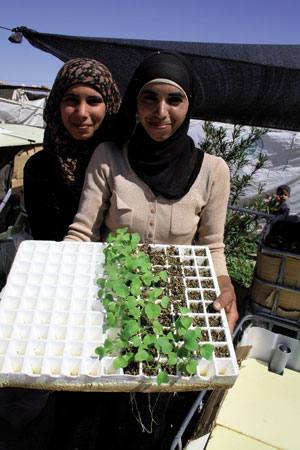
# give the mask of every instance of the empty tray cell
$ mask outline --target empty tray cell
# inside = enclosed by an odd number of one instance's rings
[[[20,309],[29,310],[34,310],[36,307],[37,302],[37,298],[34,298],[29,296],[25,296],[21,298],[19,305]],[[9,302],[10,306],[12,306],[11,302]]]
[[[30,326],[22,325],[17,325],[15,324],[12,331],[11,336],[14,339],[25,340],[29,338],[31,328]]]
[[[23,251],[22,250],[18,256],[18,258],[19,262],[23,264],[23,267],[30,263],[32,260],[33,256],[33,252]]]
[[[55,287],[58,281],[58,274],[56,273],[45,273],[43,279],[43,285],[46,286]]]
[[[62,276],[66,275],[73,276],[76,271],[76,269],[77,265],[73,263],[65,263],[60,266],[60,275]]]
[[[61,358],[63,356],[65,343],[60,341],[61,342],[56,342],[48,341],[47,343],[46,350],[47,358],[52,357],[59,357]]]
[[[218,375],[224,376],[228,376],[237,375],[238,369],[237,365],[233,363],[233,361],[229,358],[219,358],[215,360],[216,370]]]
[[[97,358],[98,359],[93,359],[83,360],[82,363],[82,371],[83,375],[89,376],[92,377],[100,377],[101,375],[101,365],[102,365],[99,359]]]
[[[61,374],[62,358],[57,357],[50,357],[43,360],[42,368],[41,370],[43,375],[48,375],[52,377],[57,377],[61,376]]]
[[[24,285],[27,281],[28,274],[26,273],[15,273],[13,274],[12,275],[10,282],[11,280],[11,284],[12,283],[16,285]]]
[[[104,316],[102,312],[98,312],[94,311],[95,312],[88,312],[87,316],[86,321],[87,326],[97,326],[101,328],[103,327],[103,324]]]
[[[55,293],[56,303],[59,303],[58,300],[62,300],[61,299],[69,301],[72,295],[72,286],[62,286],[58,285]]]
[[[10,325],[1,324],[0,327],[0,339],[10,339],[13,331],[13,327],[14,326]]]
[[[73,343],[66,343],[64,350],[64,357],[80,357],[82,356],[83,348],[83,344],[79,342],[78,343],[71,342]]]
[[[28,357],[24,362],[24,366],[22,372],[30,376],[40,376],[42,373],[42,362],[43,362],[42,358],[34,357]]]
[[[45,270],[46,265],[44,264],[32,261],[32,263],[30,265],[30,272],[36,274],[42,274],[46,271]]]
[[[89,264],[77,264],[75,269],[76,277],[83,275],[84,276],[89,276],[93,274],[94,273],[94,269],[93,265]],[[99,266],[100,268],[100,265]]]
[[[31,328],[30,338],[33,340],[46,340],[48,336],[49,328],[48,326],[35,326]]]
[[[69,310],[70,308],[70,304],[71,302],[69,298],[60,297],[60,298],[57,297],[54,304],[54,310],[56,311],[60,311],[65,312]]]
[[[83,356],[89,358],[99,359],[96,353],[95,354],[95,350],[100,344],[101,346],[101,342],[97,341],[94,341],[86,342],[86,339],[83,346]]]
[[[24,293],[24,286],[20,285],[19,286],[12,284],[9,283],[8,286],[5,287],[5,295],[10,297],[14,297],[21,298]]]
[[[49,325],[51,321],[51,319],[52,313],[49,311],[36,311],[34,317],[34,324],[41,325]]]
[[[11,296],[7,295],[5,298],[0,304],[4,305],[4,304],[8,306],[11,310],[15,310],[19,309],[21,301],[20,297]],[[1,320],[1,308],[0,310],[0,322]]]
[[[72,298],[69,309],[72,311],[76,311],[80,312],[88,310],[87,309],[87,299],[85,298],[79,297],[81,298]]]
[[[123,370],[120,368],[116,369],[113,365],[114,359],[113,357],[105,357],[101,359],[101,363],[102,375],[121,375],[123,374]]]
[[[6,310],[2,309],[0,312],[0,326],[5,325],[11,325],[14,323],[16,315],[16,311]]]
[[[24,291],[24,295],[27,296],[31,296],[36,298],[38,295],[40,290],[40,286],[34,285],[25,285]]]
[[[89,294],[89,287],[87,286],[76,286],[76,290],[74,287],[72,294],[72,299],[87,299]]]
[[[75,290],[77,286],[89,286],[90,282],[90,275],[81,274],[77,274],[75,278],[74,279],[74,288]]]
[[[44,266],[43,273],[45,275],[47,274],[58,275],[59,272],[61,268],[61,266],[60,264],[49,261],[48,261],[46,265]]]
[[[85,332],[85,340],[88,341],[95,341],[99,343],[99,346],[104,340],[104,334],[102,328],[98,326],[89,326],[91,327],[86,327]],[[108,335],[105,337],[109,337]]]
[[[67,325],[68,321],[68,317],[69,313],[67,312],[60,311],[58,312],[54,311],[52,314],[51,320],[51,324],[59,326],[60,325]]]
[[[47,262],[47,266],[49,264],[57,265],[55,266],[61,265],[63,255],[62,253],[52,252],[49,255]],[[74,258],[73,256],[73,260],[74,262]]]
[[[63,286],[71,287],[74,283],[76,278],[74,277],[73,273],[68,274],[61,272],[60,273],[57,280],[57,285],[60,286],[65,287]]]
[[[32,243],[35,249],[35,251],[43,252],[47,253],[51,250],[52,244],[51,242],[47,241],[34,241],[36,242]],[[30,248],[29,245],[28,247]]]
[[[33,323],[34,312],[32,311],[21,310],[17,313],[16,317],[16,321],[15,321],[17,324],[30,325]]]
[[[215,376],[216,372],[216,370],[215,365],[213,361],[209,361],[205,359],[201,358],[203,359],[198,360],[197,369],[197,375],[202,378],[207,378],[209,379]]]
[[[74,269],[78,261],[78,255],[77,253],[69,252],[64,252],[62,258],[61,262],[61,266],[67,265],[69,264],[74,266]],[[80,255],[80,259],[81,261],[81,257]]]
[[[8,345],[10,341],[8,339],[6,340],[0,340],[0,355],[4,355],[6,353],[8,346]]]
[[[11,340],[7,348],[7,354],[11,356],[18,356],[16,357],[24,356],[26,351],[27,343],[27,341],[23,340]]]
[[[2,373],[11,374],[21,373],[22,371],[23,362],[24,358],[22,357],[10,356],[6,356],[4,359],[2,369]]]
[[[27,356],[32,357],[41,357],[45,355],[46,343],[47,342],[39,341],[32,341],[28,343],[27,350]]]
[[[85,331],[84,327],[80,327],[70,326],[69,328],[68,326],[67,337],[67,341],[71,342],[74,341],[83,341]]]
[[[71,312],[69,315],[69,320],[68,324],[74,326],[84,326],[86,317],[86,314],[83,312]]]
[[[60,340],[65,340],[67,331],[67,328],[63,326],[51,326],[49,332],[49,340],[57,341]]]
[[[40,273],[29,273],[28,276],[28,284],[35,285],[40,285],[42,281],[43,275]]]
[[[77,377],[80,375],[81,371],[81,359],[79,358],[64,358],[62,362],[61,371],[62,375],[63,375],[67,377]]]
[[[37,310],[42,311],[50,311],[52,310],[54,305],[54,298],[46,294],[51,294],[47,288],[45,291],[43,291],[45,294],[45,296],[42,292],[41,294],[37,301],[36,306]]]
[[[32,260],[33,263],[44,264],[45,264],[46,260],[47,260],[48,254],[44,252],[40,252],[36,251],[37,252],[34,252]]]

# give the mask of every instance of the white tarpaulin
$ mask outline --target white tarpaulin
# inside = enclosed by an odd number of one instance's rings
[[[43,113],[45,102],[45,98],[29,101],[30,100],[21,101],[9,100],[4,98],[0,98],[0,123],[21,124],[25,125],[29,125],[39,127],[44,127],[43,117]]]
[[[291,189],[291,195],[289,201],[292,213],[300,213],[300,132],[277,130],[271,129],[262,138],[257,141],[256,145],[250,148],[248,153],[249,159],[255,163],[257,154],[261,150],[267,155],[268,160],[265,164],[265,168],[260,169],[254,179],[255,184],[263,183],[264,187],[263,191],[267,193],[274,193],[279,185],[284,184],[288,184]],[[204,122],[199,120],[192,120],[189,133],[197,145],[204,141],[205,135],[202,127]],[[241,200],[241,205],[244,205],[254,198],[257,192],[257,188],[252,185],[247,191],[245,196]],[[227,130],[228,139],[230,139],[233,125],[213,122],[214,126],[221,126]],[[249,133],[249,127],[243,127],[245,134]]]

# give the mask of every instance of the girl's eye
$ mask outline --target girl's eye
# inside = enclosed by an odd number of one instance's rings
[[[184,98],[180,95],[171,95],[173,96],[169,96],[168,101],[168,102],[170,105],[174,105],[174,106],[178,105],[182,103]]]
[[[98,96],[90,96],[88,97],[87,97],[86,101],[89,105],[93,106],[103,103],[103,101],[102,97]]]
[[[150,93],[144,93],[146,94],[142,94],[139,98],[140,101],[146,103],[151,103],[155,102],[157,98],[156,97],[154,94]]]
[[[65,96],[64,98],[63,96],[62,103],[65,104],[67,106],[76,106],[74,105],[78,104],[78,98],[74,96]]]

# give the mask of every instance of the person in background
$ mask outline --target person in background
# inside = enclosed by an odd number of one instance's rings
[[[44,110],[44,118],[46,125],[43,150],[32,156],[27,162],[24,169],[24,200],[33,239],[59,241],[63,239],[77,211],[86,168],[94,149],[100,142],[108,139],[110,125],[115,114],[118,110],[120,102],[120,96],[118,88],[108,68],[99,61],[86,58],[78,58],[67,61],[58,72]]]
[[[285,216],[289,215],[290,208],[289,205],[288,200],[290,196],[290,187],[287,185],[281,185],[277,188],[276,193],[278,204],[278,206],[276,214],[279,215],[285,215]]]
[[[210,248],[220,288],[220,295],[214,303],[216,310],[225,307],[231,331],[238,317],[235,294],[226,267],[223,238],[230,184],[229,170],[224,160],[196,149],[192,140],[187,134],[194,97],[195,78],[192,69],[181,55],[171,53],[159,52],[146,58],[136,70],[125,92],[118,117],[117,128],[115,135],[119,137],[117,143],[109,142],[100,144],[96,149],[88,166],[78,211],[66,237],[65,241],[95,241],[104,240],[109,232],[113,232],[122,227],[127,227],[129,231],[139,233],[142,242],[153,244],[189,244],[206,245]],[[99,442],[104,448],[157,449],[164,448],[163,437],[166,427],[166,420],[172,409],[179,418],[183,413],[179,404],[173,404],[172,394],[135,394],[135,400],[143,414],[151,414],[156,428],[150,436],[135,427],[128,394],[101,394],[101,405],[107,404],[106,410],[107,425],[103,427]],[[105,430],[109,430],[109,440],[105,442]]]

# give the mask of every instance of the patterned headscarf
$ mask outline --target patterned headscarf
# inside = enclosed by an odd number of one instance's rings
[[[120,103],[120,94],[117,86],[110,72],[106,66],[96,60],[85,58],[78,58],[67,61],[58,72],[44,110],[44,118],[46,125],[44,140],[44,149],[56,154],[59,160],[63,176],[72,189],[77,193],[81,191],[86,168],[92,153],[98,143],[107,139],[106,133],[108,124],[110,119],[118,110]],[[84,84],[93,88],[99,92],[103,98],[106,108],[106,115],[104,120],[91,139],[84,141],[80,141],[73,138],[67,131],[62,122],[60,111],[60,104],[64,94],[71,86],[77,84]]]

